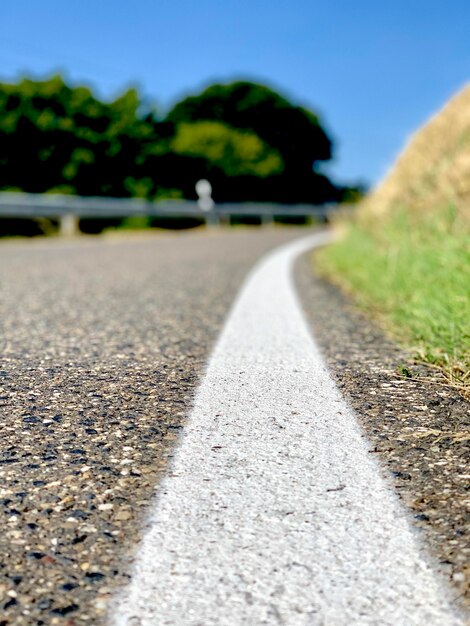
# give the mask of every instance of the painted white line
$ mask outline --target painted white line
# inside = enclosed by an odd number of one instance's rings
[[[292,243],[271,254],[255,268],[241,292],[213,354],[170,473],[161,486],[145,535],[137,555],[133,579],[114,604],[109,619],[116,626],[254,626],[261,624],[344,626],[371,624],[381,626],[453,626],[462,623],[451,608],[444,589],[423,558],[399,504],[370,455],[356,420],[331,380],[305,322],[292,285],[291,267],[298,254],[326,240],[322,234]]]

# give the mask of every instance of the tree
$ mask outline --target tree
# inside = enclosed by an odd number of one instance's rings
[[[23,79],[15,84],[0,84],[0,189],[16,189],[31,192],[57,192],[86,195],[195,198],[194,185],[199,178],[209,178],[213,184],[215,201],[236,201],[309,202],[317,203],[339,200],[344,196],[345,189],[336,185],[321,173],[321,162],[331,158],[332,145],[317,116],[305,108],[296,105],[267,87],[249,82],[212,85],[197,95],[183,99],[162,120],[134,89],[129,89],[112,101],[102,101],[87,87],[67,85],[59,75],[42,81]]]
[[[303,107],[296,106],[269,88],[252,82],[236,82],[228,84],[217,84],[209,87],[198,95],[185,98],[168,113],[167,119],[173,123],[192,122],[203,120],[219,121],[237,129],[246,129],[251,131],[279,153],[283,159],[286,171],[311,172],[314,162],[330,159],[332,150],[331,141],[320,124],[318,116]]]
[[[262,178],[280,173],[283,169],[284,165],[280,154],[265,143],[253,132],[246,130],[241,131],[227,126],[217,121],[202,121],[193,123],[182,123],[177,125],[175,134],[170,143],[171,151],[177,154],[204,158],[215,166],[223,170],[226,175],[232,177],[250,175]]]
[[[330,159],[332,154],[332,143],[315,113],[303,107],[295,105],[269,88],[256,83],[239,81],[234,83],[212,85],[198,95],[188,97],[176,104],[166,117],[166,121],[174,124],[176,138],[184,130],[185,136],[197,135],[196,125],[211,123],[226,126],[225,136],[234,131],[249,133],[263,141],[265,153],[275,155],[282,161],[282,168],[273,169],[262,176],[258,172],[238,171],[239,178],[236,183],[231,179],[232,165],[228,159],[215,158],[206,149],[205,158],[220,169],[218,184],[214,186],[216,197],[225,200],[248,200],[288,202],[309,202],[318,203],[340,200],[344,190],[333,183],[324,175],[317,171],[319,162]]]
[[[99,101],[87,87],[68,87],[59,75],[44,81],[22,80],[17,84],[0,84],[0,188],[15,188],[32,192],[54,191],[84,195],[106,195],[127,196],[131,193],[126,184],[126,180],[139,175],[138,160],[144,144],[157,141],[156,121],[150,111],[143,114],[139,111],[141,104],[137,91],[130,89],[111,103]]]

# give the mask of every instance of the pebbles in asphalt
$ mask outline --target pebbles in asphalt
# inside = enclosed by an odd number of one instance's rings
[[[181,429],[209,351],[242,280],[254,261],[271,247],[297,236],[295,230],[267,230],[210,233],[206,232],[109,241],[84,239],[68,243],[56,241],[4,243],[0,246],[0,309],[1,331],[0,398],[0,624],[22,626],[99,624],[112,590],[128,580],[129,560],[145,511]]]

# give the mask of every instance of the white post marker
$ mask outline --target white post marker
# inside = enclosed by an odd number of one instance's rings
[[[212,187],[209,181],[205,179],[201,179],[196,182],[195,188],[198,198],[198,207],[207,214],[206,223],[209,226],[216,226],[220,225],[219,217],[214,211],[215,204],[211,196],[212,192]]]
[[[445,583],[432,571],[398,500],[372,456],[354,415],[331,380],[306,324],[294,290],[291,275],[292,263],[300,253],[326,242],[326,235],[315,235],[284,246],[267,257],[251,273],[236,302],[212,356],[183,437],[169,472],[162,484],[147,523],[145,536],[137,553],[132,579],[109,610],[109,622],[115,626],[248,626],[267,625],[304,626],[456,626],[464,623],[452,606]]]
[[[208,212],[214,208],[214,202],[211,196],[212,194],[212,187],[209,181],[205,179],[197,180],[195,187],[196,192],[198,196],[198,206],[204,211]]]

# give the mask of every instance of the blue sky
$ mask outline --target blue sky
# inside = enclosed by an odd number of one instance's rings
[[[363,180],[373,184],[386,172],[409,135],[470,78],[470,0],[326,0],[112,0],[17,0],[3,4],[0,13],[0,78],[10,80],[26,73],[41,76],[60,70],[73,82],[90,84],[103,96],[114,95],[130,84],[136,85],[163,110],[185,93],[196,92],[211,81],[247,77],[270,85],[318,112],[336,143],[336,158],[327,170],[341,181]]]

